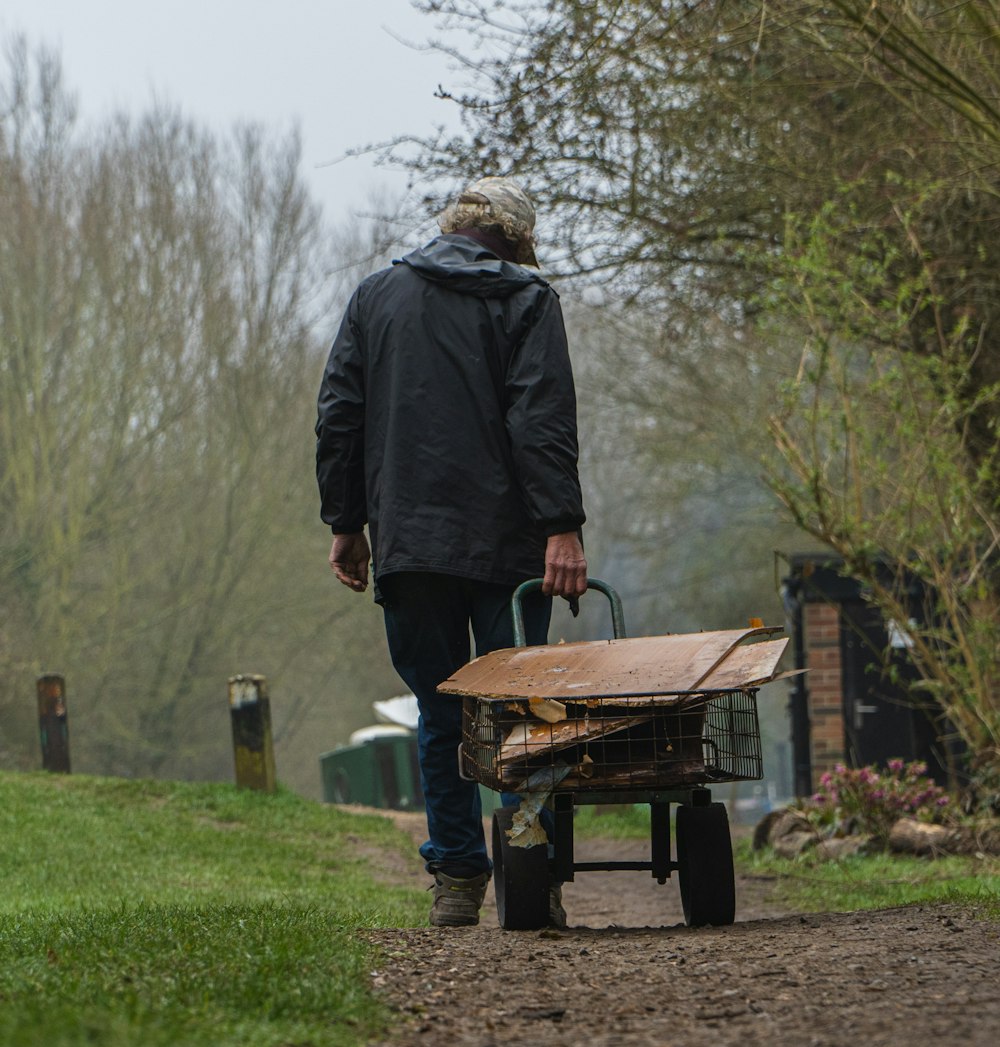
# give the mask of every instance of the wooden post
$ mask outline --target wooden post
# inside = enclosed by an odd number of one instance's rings
[[[273,793],[277,789],[269,701],[266,678],[258,675],[238,675],[230,678],[228,688],[232,725],[237,786]]]
[[[65,698],[65,678],[58,674],[43,674],[37,678],[37,700],[43,769],[60,773],[70,773],[67,709]]]

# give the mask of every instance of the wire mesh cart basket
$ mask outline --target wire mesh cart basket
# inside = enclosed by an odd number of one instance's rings
[[[462,774],[491,789],[521,796],[521,806],[504,806],[494,812],[492,834],[495,892],[499,921],[504,929],[536,929],[549,922],[549,884],[573,881],[577,872],[648,869],[661,885],[676,871],[687,925],[729,925],[735,920],[735,880],[731,839],[725,805],[711,800],[711,784],[759,779],[764,775],[756,700],[759,685],[773,678],[787,639],[771,639],[780,629],[762,628],[627,639],[620,599],[611,586],[592,578],[587,587],[605,593],[611,605],[614,640],[525,647],[521,598],[542,584],[539,579],[521,585],[511,600],[516,647],[483,656],[463,667],[438,689],[463,698]],[[649,861],[584,862],[574,859],[573,816],[577,805],[647,804],[651,807]],[[543,806],[552,812],[549,833],[541,827]],[[677,806],[672,849],[670,805]]]

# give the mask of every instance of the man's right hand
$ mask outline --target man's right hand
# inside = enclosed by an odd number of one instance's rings
[[[541,591],[546,595],[564,597],[568,599],[582,596],[587,590],[587,564],[579,534],[575,531],[550,536],[547,541],[545,557],[545,572]]]
[[[357,592],[365,592],[368,583],[370,547],[363,531],[347,534],[334,535],[329,558],[329,564],[340,582]]]

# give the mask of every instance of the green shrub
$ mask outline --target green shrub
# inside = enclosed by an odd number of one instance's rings
[[[938,820],[950,801],[945,791],[928,778],[926,764],[919,761],[906,763],[901,759],[891,759],[883,770],[874,765],[853,769],[837,763],[833,771],[822,775],[819,789],[805,805],[805,812],[811,821],[836,833],[861,832],[872,836],[882,843],[886,843],[893,824],[901,817],[907,816],[927,821]]]

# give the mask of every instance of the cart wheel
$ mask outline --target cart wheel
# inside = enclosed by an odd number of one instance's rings
[[[687,926],[728,925],[735,921],[735,880],[732,846],[726,809],[722,803],[712,803],[706,806],[679,805],[676,814],[676,838],[679,884],[685,919]]]
[[[505,831],[511,828],[516,807],[502,807],[494,811],[492,827],[492,852],[494,868],[494,889],[499,923],[505,930],[532,930],[546,927],[549,917],[549,884],[548,849],[544,844],[525,848],[511,845]]]

